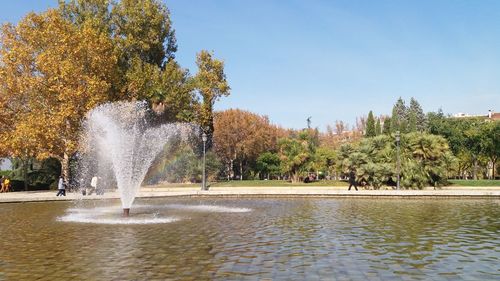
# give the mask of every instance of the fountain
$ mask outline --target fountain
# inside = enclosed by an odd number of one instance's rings
[[[85,181],[95,169],[112,171],[119,191],[124,217],[129,217],[130,209],[147,172],[158,153],[167,146],[187,140],[190,134],[194,132],[194,126],[186,123],[174,123],[155,125],[152,118],[153,114],[145,102],[116,102],[101,105],[90,111],[87,116],[81,141],[83,154],[80,165],[81,179]],[[80,186],[85,186],[83,182]]]

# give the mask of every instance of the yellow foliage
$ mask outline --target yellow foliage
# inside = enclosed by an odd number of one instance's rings
[[[117,59],[112,42],[104,34],[100,34],[88,26],[77,27],[63,18],[56,9],[40,14],[30,13],[15,26],[10,24],[3,25],[1,29],[0,66],[0,129],[0,153],[14,157],[31,157],[44,158],[49,156],[56,157],[61,160],[76,151],[81,121],[87,111],[99,104],[110,100],[112,84],[117,80]]]

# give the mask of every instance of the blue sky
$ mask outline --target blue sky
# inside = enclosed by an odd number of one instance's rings
[[[202,49],[213,50],[216,57],[225,60],[227,77],[232,88],[231,95],[218,101],[217,109],[240,108],[269,116],[272,122],[286,127],[301,128],[306,126],[306,118],[312,115],[312,125],[322,129],[340,119],[354,125],[356,116],[366,115],[370,109],[376,114],[389,114],[396,99],[401,96],[409,102],[410,97],[415,97],[426,111],[434,111],[441,107],[447,113],[467,112],[472,114],[487,113],[488,108],[500,112],[500,0],[443,0],[421,1],[397,0],[383,1],[257,0],[251,1],[229,0],[172,0],[166,2],[170,10],[177,37],[179,50],[176,56],[181,65],[196,73],[195,54]],[[56,6],[56,1],[13,1],[1,0],[0,21],[17,22],[27,11],[37,11]]]

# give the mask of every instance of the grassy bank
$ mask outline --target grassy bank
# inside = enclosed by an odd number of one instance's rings
[[[292,183],[288,181],[278,180],[245,180],[241,181],[237,180],[227,181],[222,182],[210,183],[211,186],[218,187],[246,187],[244,186],[253,187],[280,186],[347,186],[347,183],[342,181],[328,181],[324,180],[315,182],[307,183],[300,182],[296,183]]]
[[[214,187],[259,187],[274,186],[272,187],[281,186],[336,186],[348,186],[347,182],[341,181],[328,181],[324,180],[315,182],[307,183],[300,182],[298,183],[292,183],[287,181],[281,180],[234,180],[232,181],[208,182],[209,186]],[[200,183],[192,184],[179,184],[173,183],[171,184],[162,184],[162,186],[167,187],[196,187],[201,185]]]
[[[483,187],[490,186],[500,187],[500,180],[449,180],[449,181],[452,185],[453,186],[469,186],[473,187],[475,186],[479,186]]]
[[[10,170],[6,170],[4,171],[0,171],[0,177],[3,176],[7,176],[12,172]]]
[[[300,182],[296,183],[292,183],[287,181],[279,180],[233,180],[231,181],[208,182],[209,186],[214,187],[265,187],[296,186],[312,186],[310,187],[319,186],[348,186],[348,183],[344,181],[331,181],[323,180],[315,182],[307,183]],[[484,187],[494,186],[495,187],[500,187],[500,180],[449,180],[451,186]],[[201,183],[189,184],[172,183],[170,184],[162,184],[163,187],[196,187],[201,186]]]

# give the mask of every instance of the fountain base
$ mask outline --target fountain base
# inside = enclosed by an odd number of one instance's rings
[[[123,211],[123,215],[121,216],[125,217],[129,217],[130,209],[131,208],[124,208]]]

